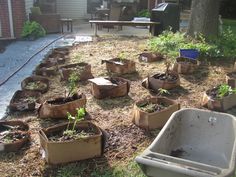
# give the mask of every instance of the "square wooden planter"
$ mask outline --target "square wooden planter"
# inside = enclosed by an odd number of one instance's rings
[[[146,52],[139,54],[139,61],[146,62],[151,62],[160,61],[164,59],[162,55],[158,53],[151,53]]]
[[[132,121],[138,126],[142,128],[147,129],[149,130],[162,128],[168,120],[172,113],[180,109],[180,103],[179,105],[176,101],[163,97],[155,97],[151,98],[139,101],[135,103],[133,110]],[[169,105],[166,109],[159,111],[151,113],[146,112],[142,110],[137,106],[140,104],[146,102],[146,101],[150,102],[154,104],[159,103],[164,103],[168,105]]]
[[[12,121],[0,121],[0,127],[1,131],[4,125],[11,126],[18,126],[20,130],[17,131],[20,132],[24,134],[25,135],[24,138],[21,139],[11,143],[0,143],[0,152],[15,152],[22,148],[28,141],[29,143],[30,137],[30,133],[28,132],[29,128],[28,124],[25,123],[21,121],[16,120]]]
[[[63,101],[64,97],[61,97],[50,100],[45,101],[41,106],[38,111],[40,119],[41,118],[56,118],[54,119],[62,118],[66,118],[67,116],[67,112],[72,113],[70,114],[74,115],[77,113],[76,109],[79,108],[85,108],[86,106],[86,98],[85,94],[80,94],[78,93],[72,96],[76,99],[75,100],[68,102],[60,104],[52,104],[52,102],[59,101]]]
[[[235,106],[236,106],[236,94],[232,94],[222,98],[216,99],[212,99],[209,95],[208,97],[207,93],[204,93],[202,101],[202,106],[204,106],[211,110],[221,111],[225,111]]]
[[[63,131],[67,128],[67,123],[65,123],[53,126],[46,129],[43,129],[39,131],[40,143],[42,149],[43,149],[46,161],[51,164],[56,164],[72,162],[97,157],[102,155],[102,133],[100,129],[95,125],[94,124],[89,122],[84,121],[82,122],[77,123],[77,128],[82,127],[80,128],[92,127],[96,133],[97,134],[92,136],[80,138],[76,140],[61,142],[55,142],[49,141],[48,136],[49,134],[57,132]]]
[[[108,60],[106,60],[108,61],[104,60],[106,63],[106,68],[108,72],[119,74],[125,74],[132,73],[136,71],[135,62],[131,61],[131,60],[116,58]]]
[[[174,71],[181,74],[186,74],[193,73],[199,66],[199,62],[196,60],[188,58],[180,57],[179,57],[175,59],[177,60],[176,61],[173,67],[173,71]]]
[[[230,86],[232,87],[230,88],[236,88],[236,72],[230,72],[232,73],[228,73],[226,76],[226,83]]]

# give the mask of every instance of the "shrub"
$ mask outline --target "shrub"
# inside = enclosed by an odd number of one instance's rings
[[[38,23],[34,21],[30,22],[31,21],[27,21],[24,25],[23,30],[21,36],[24,38],[33,38],[33,39],[45,36],[46,34],[46,33],[43,27]]]
[[[140,10],[142,11],[138,12],[137,16],[140,17],[145,17],[150,18],[151,14],[150,13],[147,9],[143,9],[145,10]]]
[[[148,42],[148,46],[150,50],[155,52],[159,52],[167,56],[167,57],[174,58],[178,56],[179,54],[179,49],[197,49],[200,51],[200,55],[202,56],[213,57],[234,57],[236,54],[236,37],[230,29],[224,31],[220,34],[218,38],[209,39],[207,42],[204,37],[201,35],[196,39],[191,38],[186,36],[182,33],[178,32],[174,33],[170,31],[165,31],[157,37],[151,38]]]

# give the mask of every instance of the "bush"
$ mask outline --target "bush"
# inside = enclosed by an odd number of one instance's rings
[[[232,33],[233,32],[229,29],[225,31],[217,38],[211,39],[207,42],[204,37],[200,35],[197,39],[193,39],[189,37],[187,37],[182,33],[178,32],[174,33],[170,31],[165,31],[160,35],[149,40],[148,45],[150,50],[155,52],[159,52],[167,56],[167,57],[174,58],[178,56],[179,54],[179,49],[198,49],[200,52],[200,56],[215,57],[234,57],[236,54],[236,36]]]
[[[21,36],[24,38],[32,38],[34,39],[45,36],[46,34],[46,33],[43,27],[38,23],[34,21],[30,22],[31,21],[27,21],[24,25],[23,30]]]
[[[138,12],[137,16],[140,17],[145,17],[150,18],[151,14],[150,13],[147,9],[143,9],[145,10],[140,10],[142,11]]]

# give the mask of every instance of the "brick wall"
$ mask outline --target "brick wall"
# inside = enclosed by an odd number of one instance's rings
[[[16,38],[20,38],[20,36],[24,23],[26,19],[25,4],[25,0],[11,0],[12,4],[12,9],[14,32]],[[10,32],[9,16],[8,9],[8,0],[0,0],[0,15],[2,30],[2,36],[3,38],[7,38],[11,37]]]
[[[7,0],[0,0],[0,15],[2,31],[2,37],[7,38],[11,37],[10,36],[10,27],[9,20],[8,9],[8,5]]]

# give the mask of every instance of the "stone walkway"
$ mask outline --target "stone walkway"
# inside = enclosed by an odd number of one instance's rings
[[[74,45],[72,44],[87,41],[91,41],[93,38],[85,36],[78,37],[80,36],[70,36],[60,39],[61,35],[48,35],[45,37],[41,38],[34,41],[18,41],[11,44],[7,47],[5,52],[0,55],[0,76],[1,74],[0,81],[0,119],[4,117],[8,106],[11,99],[16,90],[22,89],[20,85],[22,80],[32,74],[32,72],[35,68],[45,57],[54,48]],[[18,68],[22,67],[27,60],[35,54],[41,50],[43,50],[35,56],[20,70],[7,81],[4,83],[5,80],[15,72]],[[43,47],[48,46],[45,48]]]

